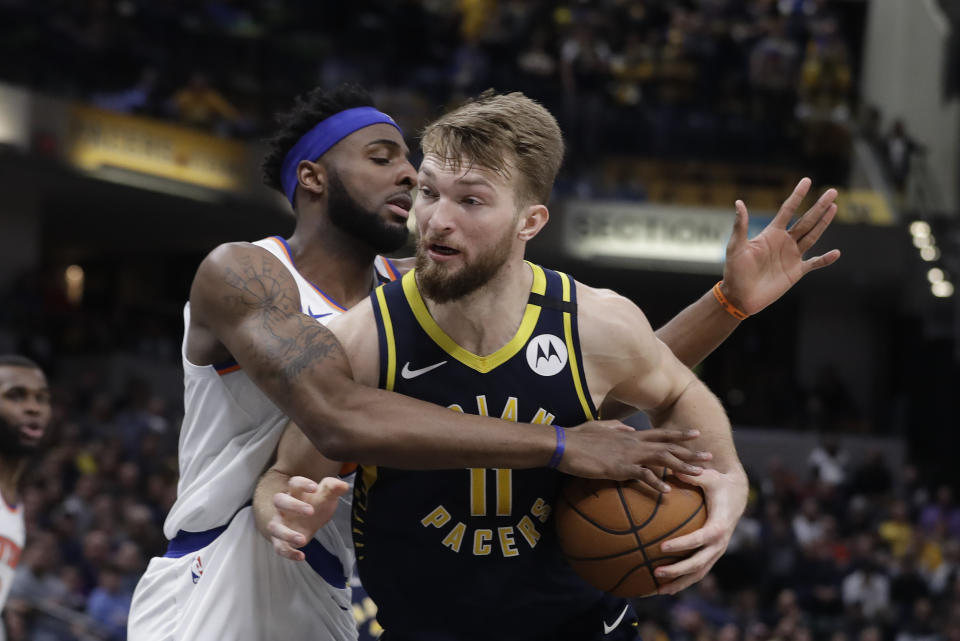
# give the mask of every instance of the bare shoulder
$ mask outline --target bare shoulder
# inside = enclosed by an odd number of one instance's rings
[[[581,342],[585,349],[592,347],[623,348],[636,344],[637,339],[644,339],[648,333],[653,339],[653,331],[646,317],[641,310],[634,302],[612,290],[592,287],[577,282],[577,296],[578,324]]]
[[[330,321],[327,326],[335,335],[349,358],[354,381],[372,387],[376,387],[379,379],[379,344],[373,305],[368,298]]]
[[[588,385],[599,408],[610,401],[608,394],[626,381],[644,376],[657,366],[659,352],[657,339],[646,317],[637,305],[627,298],[608,289],[597,289],[577,283],[578,331]],[[604,409],[604,415],[611,410],[608,404]]]

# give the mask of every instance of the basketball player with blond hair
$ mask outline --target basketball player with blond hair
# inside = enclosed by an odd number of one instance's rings
[[[0,611],[6,602],[25,541],[26,531],[22,504],[19,503],[19,483],[29,461],[41,448],[51,416],[50,390],[44,372],[34,361],[20,355],[0,355],[0,495],[2,499],[0,503]],[[4,624],[0,620],[0,640],[5,638]]]
[[[562,561],[548,520],[562,474],[556,469],[565,454],[566,426],[593,420],[607,411],[646,410],[657,428],[700,433],[692,448],[713,453],[707,467],[682,478],[705,489],[709,516],[704,528],[664,545],[674,550],[698,550],[688,559],[657,570],[661,593],[673,593],[703,577],[723,551],[746,502],[747,480],[735,452],[728,422],[720,403],[652,330],[639,307],[615,293],[582,285],[568,276],[524,261],[525,244],[539,233],[549,218],[547,203],[563,154],[563,139],[552,115],[522,94],[485,94],[427,126],[422,143],[424,158],[418,176],[417,225],[419,233],[416,268],[328,324],[345,349],[356,381],[426,400],[463,415],[499,416],[521,434],[535,425],[553,426],[557,444],[547,465],[534,468],[445,464],[443,470],[413,471],[410,466],[363,464],[355,484],[353,529],[361,580],[378,607],[388,641],[502,639],[626,639],[635,637],[629,604],[586,585]],[[307,438],[292,424],[281,439],[275,464],[264,477],[254,499],[257,522],[283,556],[301,558],[296,549],[328,515],[328,501],[306,489],[306,477],[328,476],[336,467],[309,446]],[[794,277],[835,260],[838,253],[804,262],[799,255],[814,242],[835,211],[832,190],[819,200],[820,218],[787,232],[786,224],[809,185],[803,181],[772,225],[790,239],[798,258],[787,268]],[[734,253],[745,245],[746,211],[741,202],[732,246]],[[743,314],[720,292],[719,312]],[[430,593],[429,612],[422,601]]]
[[[395,278],[405,267],[380,255],[401,248],[408,236],[406,222],[416,178],[401,131],[393,119],[374,108],[367,92],[348,86],[331,91],[313,90],[284,116],[264,164],[266,182],[287,198],[297,218],[292,238],[271,237],[252,243],[228,243],[213,250],[198,268],[184,312],[185,329],[182,351],[185,414],[180,432],[178,497],[163,526],[170,543],[165,555],[151,560],[135,591],[128,626],[129,641],[216,639],[355,639],[348,582],[353,563],[348,496],[341,496],[346,485],[327,482],[329,504],[344,503],[344,508],[304,546],[305,564],[290,564],[274,555],[269,543],[257,534],[249,506],[259,474],[268,466],[284,427],[291,418],[301,425],[313,445],[333,459],[420,469],[469,466],[478,467],[531,468],[547,464],[555,450],[557,434],[548,424],[517,432],[509,422],[468,415],[455,416],[443,408],[355,383],[342,347],[323,324],[364,299],[375,285]],[[659,483],[643,465],[655,463],[690,472],[698,454],[679,444],[691,437],[675,431],[642,435],[613,420],[568,427],[560,470],[587,477],[642,478]],[[352,469],[337,466],[337,472],[352,481]]]

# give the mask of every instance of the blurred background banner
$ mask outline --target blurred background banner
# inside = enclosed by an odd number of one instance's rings
[[[573,201],[565,201],[563,215],[565,250],[571,257],[596,263],[655,270],[715,274],[722,268],[726,247],[731,231],[731,218],[728,210],[625,202]],[[772,218],[755,215],[751,217],[750,236],[757,234]]]
[[[402,127],[417,164],[417,132],[438,114],[485,89],[525,92],[552,110],[564,131],[568,152],[550,203],[551,222],[529,248],[529,258],[631,297],[657,328],[719,280],[737,198],[745,201],[753,235],[767,223],[803,175],[815,181],[804,210],[829,186],[840,190],[837,218],[815,250],[842,249],[838,264],[809,275],[777,303],[746,322],[696,371],[725,404],[752,481],[751,504],[727,555],[708,579],[679,597],[639,603],[647,641],[710,639],[960,640],[960,465],[960,298],[954,288],[960,273],[960,2],[947,0],[371,0],[367,2],[215,0],[0,0],[0,352],[25,354],[43,364],[54,386],[54,440],[26,480],[23,497],[29,532],[7,617],[16,617],[9,640],[123,639],[123,603],[150,556],[164,552],[160,526],[176,492],[177,439],[182,410],[180,350],[183,306],[197,265],[219,243],[290,234],[294,220],[284,199],[261,185],[259,164],[276,113],[312,87],[359,82]],[[93,591],[110,589],[120,605],[110,617],[94,618],[89,605]],[[355,611],[366,635],[376,634],[375,606],[359,592]],[[104,567],[121,575],[119,592],[101,576]]]
[[[112,171],[131,172],[224,191],[242,191],[245,183],[245,159],[250,150],[241,142],[220,138],[191,129],[146,118],[122,114],[73,104],[68,111],[68,135],[64,145],[65,158],[76,168],[97,174]]]

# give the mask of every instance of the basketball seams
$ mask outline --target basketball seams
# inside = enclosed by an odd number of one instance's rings
[[[602,552],[600,556],[575,556],[564,553],[564,557],[585,580],[608,593],[628,597],[655,594],[663,584],[655,575],[655,568],[688,558],[686,554],[664,555],[657,545],[665,540],[682,535],[684,529],[695,527],[706,511],[705,498],[698,488],[683,486],[686,490],[676,497],[677,504],[662,492],[654,494],[639,489],[635,483],[609,481],[600,483],[581,480],[580,484],[566,484],[558,494],[558,517],[565,513],[565,517],[554,521],[558,526],[558,533],[565,530],[572,537],[566,545],[561,534],[561,548],[576,542],[574,546],[580,554]],[[634,508],[643,512],[642,522],[638,524],[633,514]],[[657,475],[664,480],[669,474],[669,470],[661,469]],[[597,532],[596,544],[589,544],[592,530]],[[600,523],[616,523],[616,529]],[[645,534],[656,536],[645,542]],[[657,520],[662,516],[667,520],[662,523]],[[676,523],[676,517],[683,518],[682,522]],[[625,550],[620,546],[636,546]],[[639,569],[647,574],[636,574]],[[616,498],[610,494],[616,489]],[[671,529],[663,533],[664,527]]]
[[[646,545],[649,546],[662,541],[669,537],[688,524],[704,507],[704,502],[702,501],[693,512],[682,522],[670,531],[653,540],[649,541]]]
[[[655,505],[649,517],[643,523],[636,525],[630,517],[631,527],[625,530],[619,530],[607,527],[597,522],[577,507],[564,491],[561,495],[562,501],[573,510],[577,514],[599,530],[605,533],[617,535],[622,535],[635,534],[649,523],[656,515],[662,501],[662,493],[659,494]],[[618,493],[620,490],[620,486],[618,486]]]
[[[638,570],[645,568],[650,571],[650,575],[654,578],[654,582],[659,586],[653,573],[650,569],[649,563],[642,563],[632,568],[624,574],[624,575],[613,587],[606,591],[611,593],[619,587]]]
[[[612,592],[620,585],[634,572],[641,567],[645,567],[653,580],[655,586],[658,590],[660,585],[654,572],[642,541],[639,534],[639,530],[643,527],[642,525],[632,532],[636,540],[638,548],[644,560],[643,566],[638,566],[631,570],[621,577],[620,581],[608,591]],[[623,484],[618,482],[617,485],[617,494],[629,523],[634,524],[631,511],[623,494]],[[662,497],[662,493],[660,493],[650,516],[645,522],[646,525],[659,509]]]

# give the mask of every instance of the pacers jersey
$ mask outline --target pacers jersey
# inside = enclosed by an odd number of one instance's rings
[[[259,476],[269,463],[288,419],[245,373],[236,360],[202,367],[187,360],[186,349],[190,320],[189,302],[184,311],[185,329],[182,356],[184,372],[184,399],[185,411],[179,439],[179,477],[177,499],[164,524],[164,534],[171,540],[180,532],[202,532],[226,525],[237,511],[251,500]],[[346,310],[298,272],[285,239],[270,236],[254,244],[271,252],[286,268],[297,283],[302,311],[323,324]],[[345,570],[349,573],[353,560],[349,523],[350,502],[349,495],[336,513],[345,515],[334,519],[315,536],[327,550],[339,557]],[[372,283],[387,282],[396,278],[396,271],[388,259],[377,257]]]
[[[378,607],[378,620],[391,638],[442,641],[470,639],[586,639],[572,629],[579,616],[604,596],[577,578],[561,558],[549,518],[563,475],[554,469],[458,469],[435,471],[412,471],[363,465],[354,492],[354,536],[361,581]],[[418,290],[413,271],[400,281],[376,289],[372,297],[380,340],[380,387],[462,411],[517,422],[518,431],[527,423],[575,426],[597,415],[585,383],[578,337],[574,281],[568,276],[530,264],[535,277],[519,330],[507,344],[489,356],[476,356],[456,344],[433,320]]]
[[[22,504],[15,506],[11,506],[0,496],[0,611],[4,607],[12,585],[16,568],[19,562],[25,539],[25,525]],[[0,623],[0,639],[4,638],[2,621]]]

